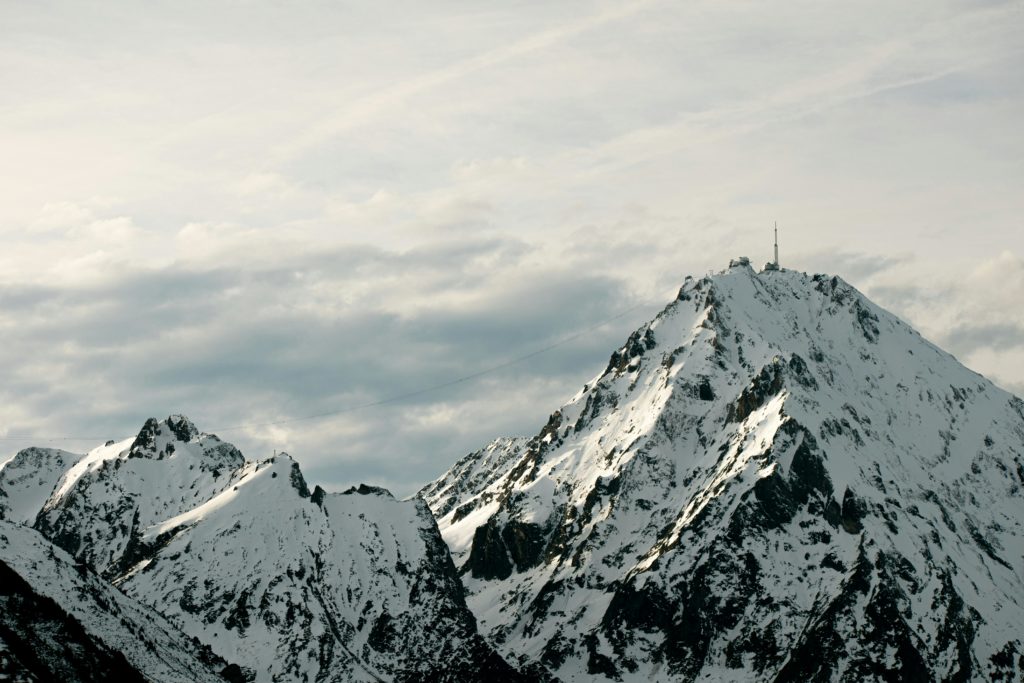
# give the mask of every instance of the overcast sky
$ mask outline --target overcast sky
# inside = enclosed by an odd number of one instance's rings
[[[334,489],[367,480],[407,496],[461,456],[502,434],[535,434],[549,414],[603,368],[612,350],[671,298],[685,276],[724,268],[731,255],[770,258],[772,221],[780,222],[783,266],[841,275],[999,385],[1024,395],[1024,5],[1020,2],[932,0],[841,2],[585,2],[83,2],[0,2],[0,439],[0,461],[27,444],[14,436],[82,452],[92,441],[45,441],[44,437],[121,437],[136,432],[146,417],[180,412],[239,445],[250,459],[286,449],[301,462],[309,480]],[[229,429],[345,409],[446,382],[591,330],[529,361],[434,392],[326,419]]]

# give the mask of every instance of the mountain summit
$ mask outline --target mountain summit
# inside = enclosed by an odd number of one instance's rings
[[[497,440],[422,490],[454,557],[482,632],[511,661],[544,667],[563,681],[732,680],[792,681],[857,680],[1021,680],[1024,670],[1024,403],[971,371],[837,277],[771,269],[757,272],[742,258],[716,276],[686,280],[675,300],[613,353],[605,370],[558,410],[532,440]]]

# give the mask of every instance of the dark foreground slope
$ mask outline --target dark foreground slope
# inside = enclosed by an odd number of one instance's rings
[[[143,683],[146,679],[128,663],[123,654],[112,650],[91,635],[51,599],[35,593],[29,585],[5,563],[0,560],[0,650],[0,676],[7,680],[98,682],[114,679],[128,683]]]
[[[62,681],[106,681],[211,682],[229,680],[234,667],[199,645],[153,611],[126,596],[28,527],[0,521],[0,656],[0,670],[15,680]]]

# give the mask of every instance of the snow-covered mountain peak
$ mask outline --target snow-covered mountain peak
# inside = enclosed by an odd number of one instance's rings
[[[118,442],[109,442],[89,452],[64,472],[36,518],[35,525],[60,545],[91,564],[110,579],[138,561],[139,543],[147,528],[189,511],[199,503],[209,500],[234,484],[233,473],[245,464],[245,459],[237,448],[213,435],[200,433],[184,416],[172,416],[164,420],[148,419],[135,437]]]
[[[780,677],[809,620],[822,619],[819,637],[831,628],[826,609],[846,610],[861,629],[891,629],[880,617],[854,610],[851,579],[919,606],[905,617],[913,630],[927,629],[933,603],[950,606],[942,629],[973,629],[975,645],[960,642],[955,656],[947,637],[923,644],[904,634],[888,634],[933,664],[938,679],[959,670],[947,658],[1020,646],[1005,635],[1021,623],[1024,456],[1024,404],[962,365],[838,277],[778,269],[754,270],[746,259],[735,259],[724,272],[685,281],[675,300],[613,352],[604,371],[552,415],[538,434],[497,458],[493,448],[473,453],[423,490],[466,581],[470,606],[491,638],[523,663],[543,663],[567,680],[657,678],[663,666],[685,681],[736,668],[735,676]],[[851,675],[852,662],[882,658],[879,642],[837,630],[833,637],[857,642],[860,654],[798,666],[820,666],[837,675]],[[1004,614],[995,605],[1013,603],[1015,613],[983,624],[961,605]],[[786,676],[809,677],[792,662]],[[907,567],[902,578],[881,567]]]

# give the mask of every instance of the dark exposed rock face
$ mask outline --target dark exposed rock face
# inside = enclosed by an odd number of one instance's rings
[[[380,487],[372,486],[364,484],[361,484],[357,487],[352,487],[343,492],[343,495],[349,495],[353,494],[364,495],[374,495],[383,496],[390,499],[394,499],[392,495],[387,489]]]
[[[502,579],[511,575],[513,571],[524,571],[537,566],[544,560],[551,543],[556,541],[551,535],[547,527],[534,523],[528,523],[515,520],[502,524],[493,519],[476,529],[469,559],[464,568],[470,572],[475,578]]]
[[[755,376],[750,385],[743,390],[740,395],[729,407],[727,418],[727,422],[742,422],[756,410],[762,407],[769,398],[777,395],[782,390],[784,365],[776,360],[766,366]]]
[[[638,330],[632,334],[623,347],[612,354],[607,367],[604,373],[621,373],[625,371],[641,357],[657,345],[652,329],[648,328],[642,331]],[[630,371],[636,371],[635,366]]]
[[[292,462],[289,474],[289,480],[293,488],[301,498],[309,498],[311,495],[298,463]]]
[[[864,529],[861,520],[865,517],[867,512],[864,503],[856,498],[851,490],[847,489],[844,494],[841,510],[841,522],[843,529],[849,533],[854,534],[858,533]]]
[[[144,424],[142,428],[129,448],[129,457],[144,457],[149,453],[155,451],[157,433],[159,430],[159,424],[156,418],[149,418]]]
[[[493,520],[475,529],[472,548],[466,567],[474,577],[484,579],[504,579],[510,576],[514,568],[501,530]]]
[[[187,443],[199,437],[199,432],[195,425],[182,415],[174,415],[167,418],[166,423],[167,427],[178,441]]]

